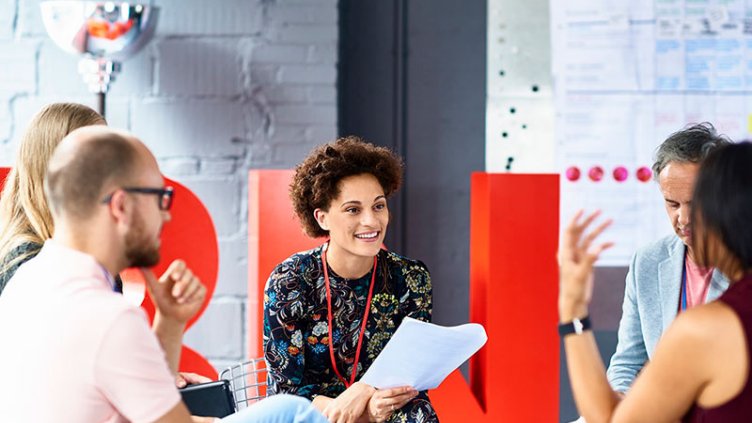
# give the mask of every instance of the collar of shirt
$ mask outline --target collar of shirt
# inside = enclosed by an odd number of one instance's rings
[[[63,281],[72,278],[92,278],[101,282],[101,286],[114,291],[114,279],[105,268],[91,255],[64,245],[52,239],[48,239],[44,244],[39,254],[38,258],[49,262],[48,268],[50,273],[55,276],[55,280]]]

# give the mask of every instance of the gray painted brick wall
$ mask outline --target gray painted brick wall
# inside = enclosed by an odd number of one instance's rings
[[[219,276],[212,302],[200,320],[187,333],[184,342],[207,357],[219,370],[246,358],[245,322],[247,285],[247,172],[253,168],[291,168],[315,145],[336,137],[338,11],[336,0],[155,0],[162,9],[156,37],[141,53],[123,63],[123,70],[110,90],[106,112],[110,125],[132,131],[149,145],[159,160],[165,174],[191,188],[206,205],[217,228],[220,250]],[[76,101],[95,107],[95,97],[89,93],[77,72],[77,58],[60,50],[47,36],[42,24],[38,0],[0,0],[0,166],[11,166],[18,139],[31,117],[45,104],[57,101]]]

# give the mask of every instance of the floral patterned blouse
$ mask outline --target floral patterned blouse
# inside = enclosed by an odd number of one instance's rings
[[[346,389],[333,370],[329,350],[333,345],[338,371],[349,382],[372,276],[372,271],[357,279],[344,279],[328,268],[331,289],[333,322],[332,339],[329,339],[326,292],[321,257],[322,246],[311,250],[295,254],[277,266],[267,281],[264,299],[264,345],[270,392],[294,394],[312,399],[316,394],[335,398]],[[363,375],[387,343],[405,316],[430,322],[432,306],[432,287],[429,273],[424,264],[381,249],[378,255],[377,274],[360,357],[357,367],[356,381]],[[434,422],[438,420],[425,392],[421,392],[416,398],[392,415],[392,422]]]

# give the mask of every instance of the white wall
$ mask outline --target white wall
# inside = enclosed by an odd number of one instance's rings
[[[247,284],[247,172],[253,168],[290,168],[315,145],[336,137],[336,96],[338,21],[337,0],[155,0],[162,9],[156,37],[143,51],[123,64],[123,69],[108,95],[107,119],[112,126],[128,129],[144,140],[157,156],[165,174],[191,188],[206,205],[214,221],[219,238],[220,268],[216,292],[206,313],[187,334],[185,343],[205,355],[219,370],[246,357],[245,323]],[[96,106],[77,72],[77,58],[61,51],[46,35],[40,17],[38,0],[0,0],[0,166],[11,166],[18,138],[33,114],[48,102],[74,101]]]

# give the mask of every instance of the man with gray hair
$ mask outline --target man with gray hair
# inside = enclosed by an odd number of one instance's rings
[[[689,126],[669,136],[657,149],[653,172],[664,199],[664,204],[674,233],[640,249],[633,256],[626,279],[622,316],[619,327],[617,349],[611,360],[607,373],[608,379],[613,389],[622,393],[627,391],[642,368],[651,357],[661,335],[678,313],[688,308],[714,300],[728,287],[728,281],[718,270],[701,268],[696,263],[691,242],[691,201],[700,164],[712,150],[731,141],[719,134],[711,124],[703,123]]]
[[[113,276],[128,267],[141,267],[150,292],[162,310],[171,309],[169,314],[185,321],[196,312],[205,296],[203,287],[183,262],[175,261],[166,276],[157,280],[147,268],[159,262],[160,233],[163,224],[169,221],[173,190],[165,186],[156,161],[145,145],[131,135],[102,126],[91,126],[74,130],[61,142],[50,159],[45,188],[55,226],[54,236],[45,243],[39,254],[19,269],[0,300],[0,321],[18,323],[0,325],[0,372],[7,383],[0,384],[0,415],[3,421],[22,422],[194,422],[215,420],[190,416],[175,386],[174,375],[143,311],[113,292]],[[306,399],[289,396],[267,399],[226,419],[233,422],[327,422]],[[183,335],[175,333],[175,344],[180,345]]]

